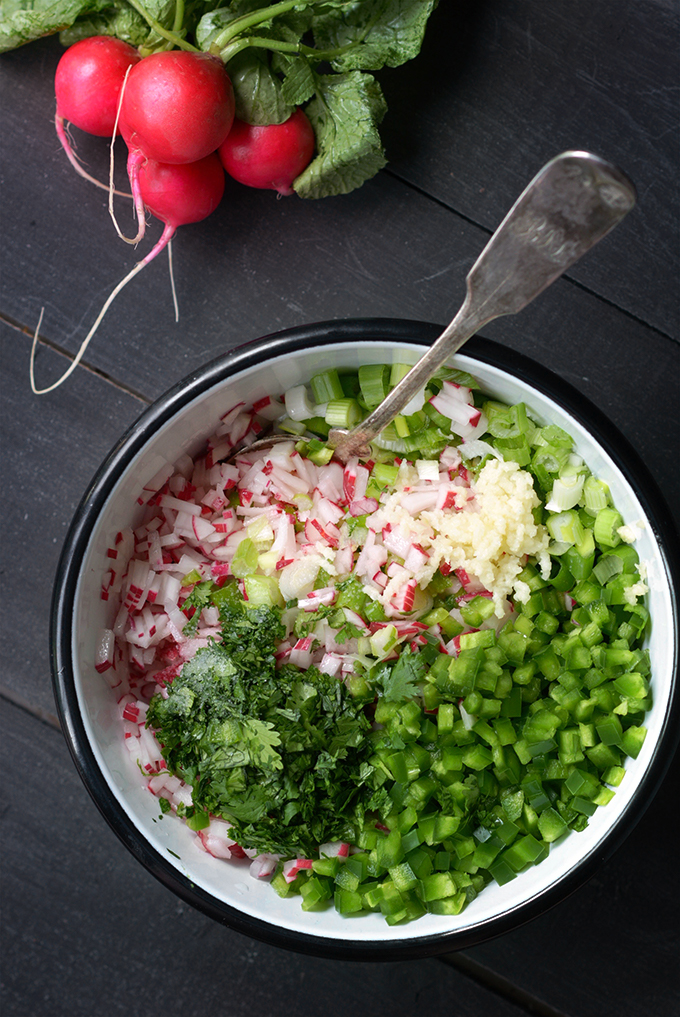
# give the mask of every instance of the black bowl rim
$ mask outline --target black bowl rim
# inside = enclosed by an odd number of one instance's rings
[[[431,345],[443,327],[429,322],[383,318],[346,318],[285,329],[240,346],[189,374],[148,407],[119,439],[94,476],[77,509],[63,547],[54,584],[51,613],[51,659],[53,687],[64,734],[78,772],[97,807],[124,845],[160,882],[198,910],[235,931],[277,947],[331,959],[358,960],[416,959],[468,948],[511,931],[555,906],[585,883],[604,860],[616,850],[638,822],[662,782],[680,738],[680,690],[678,680],[678,635],[680,628],[677,598],[673,604],[675,640],[673,666],[675,679],[664,726],[649,767],[627,809],[596,850],[581,861],[558,882],[512,910],[467,929],[403,940],[351,940],[351,926],[345,941],[279,928],[220,902],[185,877],[145,840],[113,795],[89,744],[77,697],[71,658],[72,620],[79,568],[98,515],[127,462],[159,428],[195,397],[231,375],[283,353],[350,341]],[[671,515],[655,482],[635,450],[599,409],[561,378],[526,356],[477,335],[467,343],[463,354],[509,373],[545,393],[590,432],[615,461],[632,484],[655,532],[672,583],[680,586],[680,567]]]

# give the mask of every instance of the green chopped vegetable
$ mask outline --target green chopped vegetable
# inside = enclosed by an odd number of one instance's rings
[[[396,614],[357,573],[335,577],[331,555],[301,598],[283,599],[270,516],[256,514],[245,522],[225,583],[203,579],[197,568],[184,576],[181,601],[187,635],[199,634],[201,612],[218,609],[222,634],[196,653],[149,706],[147,721],[158,737],[168,769],[192,787],[192,806],[176,808],[193,830],[204,831],[214,817],[225,819],[240,846],[282,857],[271,886],[283,897],[298,896],[304,911],[334,906],[344,916],[377,911],[391,924],[413,921],[425,914],[458,915],[492,879],[502,885],[543,860],[567,836],[582,830],[612,800],[626,773],[626,758],[635,759],[643,748],[653,684],[644,640],[650,614],[642,602],[638,552],[617,538],[622,521],[605,488],[580,464],[579,498],[571,507],[547,508],[558,478],[573,476],[573,442],[559,427],[535,425],[524,406],[508,407],[480,398],[489,422],[483,440],[496,448],[521,436],[528,453],[525,467],[541,500],[535,515],[553,539],[551,568],[532,557],[518,565],[522,597],[499,626],[492,592],[469,592],[460,578],[440,568]],[[358,373],[325,371],[315,376],[308,405],[337,404],[363,414],[404,372],[377,365]],[[335,647],[349,646],[353,670],[335,676],[312,665],[278,661],[281,645],[323,646],[329,627]],[[400,480],[403,468],[391,453],[376,448],[376,460],[366,468],[367,497],[383,504]],[[414,460],[433,458],[431,432],[450,449],[458,440],[425,411],[407,419]],[[355,556],[370,537],[370,514],[354,516],[347,510],[336,531],[353,543]],[[323,466],[329,447],[310,435],[311,419],[295,449]],[[354,853],[319,857],[319,847],[335,841],[353,845]],[[309,512],[314,501],[294,496],[285,513]],[[311,861],[287,876],[282,862],[298,857]],[[404,558],[393,549],[384,568],[387,582],[390,562],[403,569]],[[434,396],[449,379],[441,378],[424,395]],[[478,459],[467,467],[476,477],[482,468]]]
[[[201,811],[228,819],[236,839],[255,848],[290,856],[315,853],[320,843],[341,837],[374,801],[372,793],[359,804],[362,788],[372,789],[373,768],[366,761],[371,749],[367,736],[370,726],[359,702],[353,700],[343,684],[311,667],[304,672],[290,665],[276,672],[274,654],[282,633],[276,613],[270,608],[247,609],[234,592],[217,591],[223,629],[222,641],[198,651],[172,683],[167,698],[155,697],[149,708],[148,723],[156,731],[169,767],[194,787],[193,802]]]

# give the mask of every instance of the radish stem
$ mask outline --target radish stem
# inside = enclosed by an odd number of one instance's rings
[[[180,49],[191,52],[201,52],[198,48],[189,43],[179,35],[165,28],[154,18],[150,15],[143,5],[136,0],[128,0],[129,3],[159,35]]]

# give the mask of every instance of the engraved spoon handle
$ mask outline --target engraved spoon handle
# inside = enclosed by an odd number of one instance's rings
[[[345,462],[354,455],[366,459],[370,454],[368,443],[397,416],[431,377],[471,336],[492,319],[520,311],[610,231],[634,206],[636,198],[635,186],[619,169],[588,152],[568,151],[556,157],[546,164],[525,189],[494,233],[467,276],[467,295],[460,310],[432,346],[371,414],[353,429],[331,429],[328,440],[336,456]]]

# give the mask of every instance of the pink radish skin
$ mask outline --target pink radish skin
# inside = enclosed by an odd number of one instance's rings
[[[179,226],[204,220],[219,204],[224,193],[225,180],[223,167],[215,152],[200,160],[186,165],[161,164],[148,158],[139,168],[139,191],[145,206],[165,224],[161,237],[152,249],[116,286],[108,297],[70,366],[55,383],[39,390],[35,384],[34,365],[40,322],[34,336],[30,358],[30,374],[31,388],[35,394],[44,394],[57,388],[75,370],[114,299],[129,282],[167,247]]]
[[[111,37],[97,36],[79,41],[65,51],[59,62],[55,77],[55,91],[57,106],[57,117],[70,122],[82,130],[96,136],[111,137],[113,133],[121,87],[128,67],[139,62],[141,58],[137,50],[123,41]]]
[[[306,167],[312,159],[315,143],[314,131],[305,113],[299,107],[285,123],[254,127],[236,119],[230,132],[218,151],[226,172],[239,182],[252,187],[264,189],[273,189],[283,196],[293,194],[292,183]]]
[[[161,163],[182,164],[195,162],[216,151],[231,129],[235,110],[233,87],[221,61],[210,55],[177,50],[151,54],[134,67],[128,77],[121,104],[120,121],[121,132],[129,148]]]
[[[60,59],[55,76],[56,113],[55,118],[56,132],[70,162],[79,174],[102,188],[107,187],[89,175],[78,162],[66,133],[65,122],[69,122],[87,133],[102,137],[113,137],[121,88],[127,69],[142,60],[137,50],[123,41],[108,36],[95,36],[78,42],[67,49]]]
[[[178,226],[201,221],[212,213],[220,203],[224,192],[225,181],[223,168],[217,155],[213,153],[198,161],[181,165],[165,164],[149,159],[141,163],[139,170],[139,190],[143,203],[149,211],[166,224],[162,237],[144,261],[148,263],[165,247],[176,231]]]

